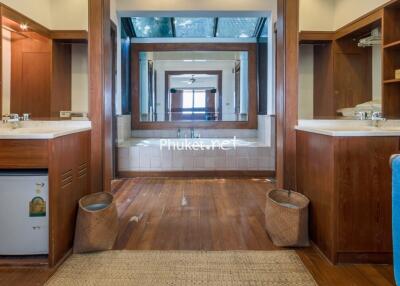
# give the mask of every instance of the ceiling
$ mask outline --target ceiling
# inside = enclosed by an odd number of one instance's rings
[[[194,17],[190,18],[186,17],[131,17],[129,18],[122,18],[124,30],[127,35],[133,38],[232,38],[254,38],[267,37],[266,18],[262,17]]]

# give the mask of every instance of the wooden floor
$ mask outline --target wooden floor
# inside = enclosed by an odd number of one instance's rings
[[[143,250],[276,250],[264,230],[264,217],[265,195],[266,191],[274,186],[265,180],[237,179],[181,179],[141,178],[113,182],[113,187],[120,216],[120,232],[115,249]],[[362,286],[375,285],[394,285],[392,267],[383,265],[350,265],[332,266],[313,248],[297,250],[299,255],[316,280],[319,285],[358,285]],[[51,270],[37,269],[0,269],[0,285],[42,285],[51,274]]]

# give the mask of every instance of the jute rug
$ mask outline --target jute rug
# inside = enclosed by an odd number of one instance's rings
[[[295,286],[316,285],[312,277],[294,251],[234,251],[214,252],[192,251],[110,251],[93,254],[77,255],[71,256],[58,270],[46,284],[48,286],[106,286],[125,286],[129,285],[152,286],[164,285],[173,286],[192,286],[196,285],[207,286],[242,286],[291,285]]]

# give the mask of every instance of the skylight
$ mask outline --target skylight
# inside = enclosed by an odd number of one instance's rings
[[[189,38],[202,38],[204,37],[209,38],[214,36],[214,28],[215,22],[214,18],[175,18],[174,20],[176,35],[176,37]]]
[[[133,17],[131,18],[123,18],[123,22],[127,20],[130,28],[127,30],[131,32],[131,37],[142,38],[227,38],[256,38],[265,33],[265,18],[255,17],[220,17],[216,18],[208,17],[178,17],[174,18],[170,17]]]
[[[148,18],[144,17],[134,17],[131,18],[135,33],[136,37],[141,38],[156,38],[171,37],[173,36],[172,29],[171,18],[161,17]]]
[[[259,18],[219,18],[217,31],[216,36],[220,38],[249,38],[256,37],[257,27],[259,22]]]

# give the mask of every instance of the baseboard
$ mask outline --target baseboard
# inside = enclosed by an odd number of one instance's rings
[[[275,171],[266,171],[230,170],[219,170],[215,171],[153,171],[122,171],[118,172],[118,177],[121,178],[151,177],[160,177],[175,178],[182,177],[205,178],[260,178],[275,177]]]
[[[345,264],[349,263],[356,264],[393,264],[393,254],[390,252],[380,252],[376,253],[372,252],[373,253],[365,252],[361,252],[359,253],[337,253],[337,260],[339,264]]]
[[[333,254],[334,259],[330,259],[314,242],[311,242],[311,247],[317,252],[318,252],[321,257],[331,265],[344,264],[393,264],[393,254],[390,252],[337,252]]]

